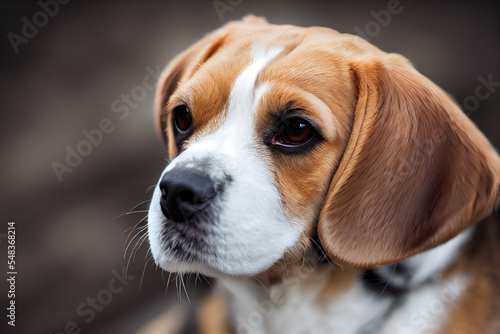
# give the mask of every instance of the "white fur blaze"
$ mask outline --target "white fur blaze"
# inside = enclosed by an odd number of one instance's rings
[[[223,190],[212,203],[215,208],[202,223],[207,231],[202,237],[209,251],[192,247],[190,251],[196,252],[197,261],[185,261],[164,242],[166,228],[171,238],[178,238],[180,243],[184,242],[181,235],[177,235],[170,222],[162,215],[159,203],[160,199],[160,189],[156,187],[149,213],[149,228],[151,249],[156,263],[167,271],[190,272],[201,272],[212,276],[227,275],[254,275],[266,270],[282,257],[286,250],[296,245],[303,228],[300,224],[283,209],[281,196],[273,183],[274,179],[267,162],[255,147],[262,145],[254,132],[254,120],[259,99],[266,91],[269,85],[265,84],[255,88],[256,76],[283,50],[279,48],[264,49],[260,47],[253,52],[254,60],[240,75],[234,83],[227,105],[227,116],[220,128],[215,132],[199,139],[192,143],[167,167],[162,175],[173,168],[203,168],[214,180],[229,179]]]

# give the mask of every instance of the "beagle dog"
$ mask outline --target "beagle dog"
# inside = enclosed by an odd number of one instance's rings
[[[491,215],[499,203],[500,157],[490,143],[447,94],[413,68],[401,55],[385,53],[359,37],[324,28],[271,25],[263,19],[251,16],[212,32],[174,59],[165,69],[158,85],[155,106],[156,127],[167,145],[170,162],[161,174],[150,204],[148,226],[150,247],[156,264],[166,271],[178,273],[200,273],[216,279],[218,286],[215,294],[200,309],[198,326],[200,333],[401,333],[500,333],[500,223]]]

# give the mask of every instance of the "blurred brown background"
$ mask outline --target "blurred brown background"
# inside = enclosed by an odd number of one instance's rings
[[[195,1],[73,1],[50,8],[52,15],[38,13],[45,7],[36,1],[2,1],[0,5],[1,49],[0,73],[1,111],[0,116],[1,168],[0,267],[7,276],[7,221],[14,220],[17,228],[17,274],[16,295],[17,315],[15,328],[6,325],[7,286],[5,279],[1,279],[2,333],[61,333],[71,320],[85,333],[134,333],[178,299],[175,285],[165,293],[165,276],[150,263],[146,268],[141,288],[146,242],[128,271],[134,277],[122,288],[113,271],[120,272],[128,260],[123,257],[127,235],[124,231],[136,224],[146,213],[141,212],[114,219],[151,196],[146,190],[155,183],[165,165],[165,151],[154,133],[152,114],[153,90],[146,88],[154,82],[150,74],[209,31],[249,13],[265,16],[271,23],[327,26],[346,33],[364,32],[371,42],[384,50],[403,54],[412,61],[416,68],[450,93],[464,108],[497,148],[500,144],[500,42],[499,5],[494,1],[450,1],[438,2],[401,0],[398,13],[389,17],[378,14],[388,8],[388,1],[255,1],[245,0]],[[70,173],[63,173],[61,183],[53,169],[54,161],[65,164],[68,144],[74,150],[85,137],[82,130],[95,130],[106,117],[114,130],[103,137]],[[14,33],[22,39],[25,22],[38,23],[37,33],[24,29],[31,37],[14,47],[11,41]],[[88,298],[97,298],[107,303],[91,318]],[[498,83],[488,91],[481,87],[480,94],[490,93],[487,98],[476,96],[476,89],[488,79]],[[117,114],[113,108],[126,106],[121,94],[135,96],[127,107]],[[110,281],[116,291],[109,299]],[[192,278],[187,289],[195,290]],[[147,204],[136,209],[147,211]],[[205,289],[198,282],[197,292]],[[44,5],[56,0],[41,0]]]

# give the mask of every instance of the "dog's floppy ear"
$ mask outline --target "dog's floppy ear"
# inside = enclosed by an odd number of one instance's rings
[[[193,45],[170,62],[164,70],[161,75],[157,86],[154,105],[154,111],[155,127],[160,136],[166,143],[171,158],[177,154],[177,148],[175,142],[171,141],[169,143],[168,138],[173,138],[173,136],[169,136],[169,132],[173,131],[168,121],[169,116],[166,111],[166,107],[169,99],[175,91],[179,84],[186,81],[193,76],[200,66],[216,53],[223,43],[229,26],[229,24],[208,35]]]
[[[498,203],[500,179],[500,159],[487,140],[444,92],[420,74],[402,57],[392,54],[385,54],[379,57],[354,61],[351,65],[358,88],[358,98],[351,135],[340,163],[335,173],[319,217],[318,234],[325,250],[335,261],[365,267],[396,262],[445,242],[490,213]]]

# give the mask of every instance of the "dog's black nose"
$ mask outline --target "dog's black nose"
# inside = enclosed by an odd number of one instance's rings
[[[184,222],[196,213],[206,207],[216,193],[215,187],[212,178],[205,174],[193,169],[175,168],[170,171],[165,173],[159,184],[161,195],[160,205],[163,213],[167,218],[172,219],[177,222]]]

